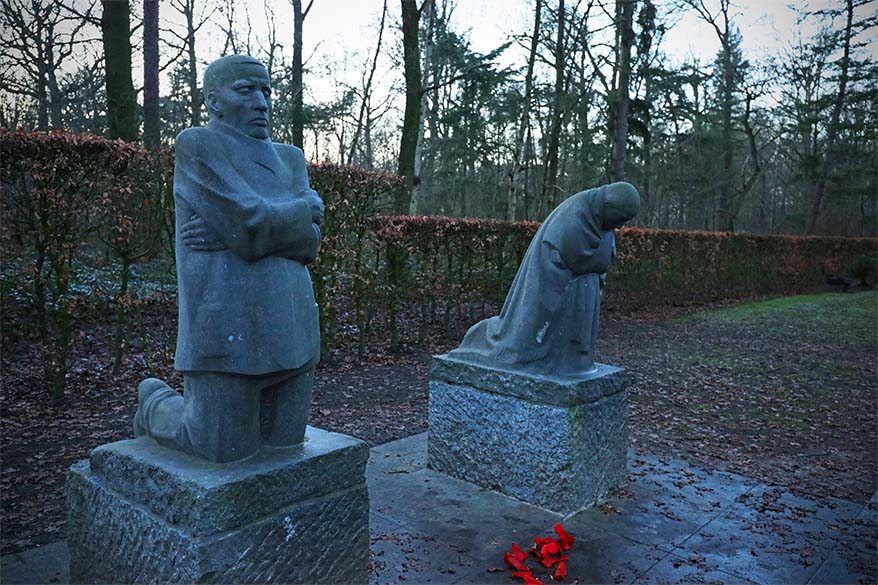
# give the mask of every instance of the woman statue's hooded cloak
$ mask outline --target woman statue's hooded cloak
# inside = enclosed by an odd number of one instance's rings
[[[616,254],[613,230],[634,217],[639,209],[639,194],[629,183],[615,183],[577,193],[560,204],[542,224],[529,246],[499,315],[482,321],[470,328],[460,346],[448,354],[455,359],[551,376],[568,376],[585,374],[595,369],[594,347],[597,334],[601,299],[601,275],[607,272]]]

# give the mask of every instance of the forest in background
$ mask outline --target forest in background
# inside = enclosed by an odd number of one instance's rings
[[[102,0],[0,0],[0,127],[44,130],[59,129],[143,142],[151,149],[170,144],[181,129],[206,122],[199,79],[206,64],[224,53],[247,52],[265,61],[274,83],[273,139],[303,145],[310,159],[400,173],[407,181],[389,206],[393,213],[541,220],[560,200],[581,189],[613,180],[629,180],[640,189],[645,207],[635,223],[648,227],[765,233],[875,236],[878,186],[878,71],[875,58],[875,0],[831,0],[826,8],[800,12],[799,26],[781,53],[754,63],[743,58],[738,8],[729,0],[531,0],[530,25],[487,54],[473,50],[466,30],[454,24],[455,0],[376,0],[377,21],[369,52],[344,65],[347,75],[302,56],[302,35],[314,0],[272,0],[244,3],[227,0]],[[721,46],[713,61],[672,65],[662,46],[683,13],[694,14]],[[212,27],[224,42],[221,52],[214,54],[199,47],[199,32]],[[330,100],[309,102],[307,86],[319,80],[336,88]],[[262,11],[268,30],[254,35],[250,14]],[[518,46],[527,59],[510,67],[502,56]],[[292,23],[273,17],[281,3],[293,5]],[[281,43],[279,31],[293,28],[293,44]],[[379,56],[389,56],[393,71],[382,71]],[[807,35],[805,24],[816,24],[817,34]]]

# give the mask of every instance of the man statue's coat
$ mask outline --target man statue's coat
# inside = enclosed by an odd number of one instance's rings
[[[309,185],[303,151],[296,147],[253,138],[213,119],[207,126],[187,129],[177,137],[174,188],[176,211],[176,254],[178,281],[179,326],[175,365],[179,371],[205,371],[257,375],[295,369],[318,362],[320,353],[318,311],[307,265],[315,260],[321,232],[313,221],[307,198],[313,192]],[[194,251],[182,242],[181,227],[195,216],[202,218],[228,249],[217,251]]]

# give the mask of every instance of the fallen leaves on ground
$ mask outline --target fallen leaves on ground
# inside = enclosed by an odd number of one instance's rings
[[[875,335],[863,344],[850,344],[846,316],[840,313],[833,330],[815,336],[811,323],[789,318],[767,330],[734,323],[664,321],[649,317],[621,319],[611,313],[602,320],[598,348],[599,361],[627,368],[631,377],[629,427],[632,446],[639,452],[684,459],[705,469],[720,468],[827,500],[830,496],[864,503],[875,492],[878,467],[878,413],[874,399],[877,373]],[[175,307],[151,307],[143,322],[148,339],[131,338],[120,375],[111,374],[112,318],[81,324],[74,334],[67,394],[62,401],[51,401],[43,379],[38,345],[8,334],[2,339],[2,414],[0,488],[0,512],[3,518],[2,555],[65,539],[64,483],[68,467],[100,444],[132,437],[131,418],[136,407],[136,384],[145,377],[158,376],[180,389],[183,380],[173,369],[172,345],[177,332]],[[429,356],[455,347],[472,319],[423,333],[421,346],[404,345],[402,354],[391,354],[380,339],[363,355],[339,350],[317,368],[310,424],[362,438],[373,445],[426,431]]]

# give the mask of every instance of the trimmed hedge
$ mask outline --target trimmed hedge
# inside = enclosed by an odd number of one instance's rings
[[[124,338],[125,314],[138,301],[128,287],[131,265],[173,251],[172,150],[152,155],[137,145],[81,134],[0,130],[3,212],[0,234],[6,254],[35,260],[3,287],[27,300],[45,349],[47,381],[63,386],[70,332],[80,298],[73,265],[94,262],[96,250],[103,249],[122,263],[116,289],[101,292],[117,306],[118,340]],[[472,322],[501,304],[538,223],[482,219],[416,216],[384,216],[397,189],[405,187],[402,177],[344,166],[319,164],[309,166],[310,181],[327,204],[324,238],[317,263],[312,268],[325,350],[353,340],[360,350],[367,348],[377,317],[384,315],[393,346],[413,332],[422,341],[429,323],[443,327],[453,319]],[[624,228],[617,235],[618,262],[610,274],[605,304],[621,309],[686,303],[695,298],[706,300],[811,291],[823,283],[826,274],[871,273],[878,239],[779,236]]]
[[[824,283],[827,274],[849,274],[852,267],[866,257],[875,257],[878,240],[865,238],[802,237],[653,229],[627,227],[617,231],[617,263],[608,276],[606,304],[622,310],[654,306],[685,304],[696,298],[705,301],[771,294],[789,294],[814,290]],[[482,318],[484,306],[502,303],[528,245],[540,224],[533,222],[511,222],[498,220],[416,216],[387,216],[370,219],[377,251],[399,248],[407,258],[406,269],[398,282],[392,282],[385,304],[391,308],[411,303],[423,317],[436,318],[436,306],[445,305],[446,316],[452,314],[471,319]],[[392,254],[385,252],[388,265]]]
[[[154,155],[137,145],[90,135],[58,132],[44,133],[0,129],[0,175],[2,179],[2,240],[6,256],[14,246],[17,254],[33,258],[33,263],[24,268],[17,283],[3,283],[4,294],[11,288],[28,301],[34,328],[42,343],[45,381],[55,396],[63,395],[71,334],[81,296],[76,293],[77,263],[87,256],[89,246],[101,241],[106,249],[122,259],[123,268],[118,289],[110,292],[119,308],[119,322],[127,304],[127,282],[130,264],[152,255],[159,231],[162,185],[166,160],[162,154]]]
[[[766,294],[789,294],[813,290],[824,283],[827,274],[848,274],[856,258],[863,255],[875,255],[878,240],[866,238],[814,237],[742,234],[736,233],[625,228],[619,231],[617,239],[618,265],[608,277],[610,283],[627,302],[640,306],[656,302],[667,304],[685,302],[693,297],[705,299],[738,298]]]

